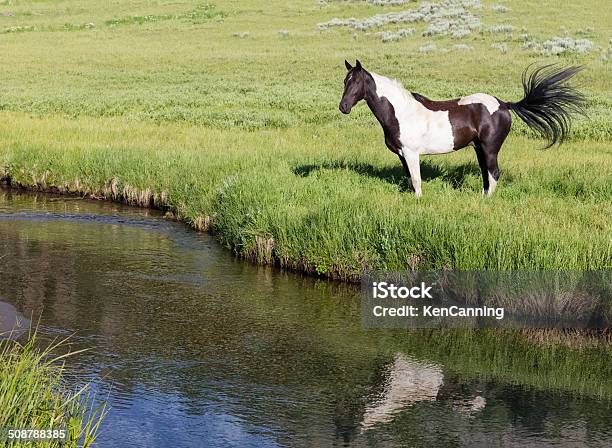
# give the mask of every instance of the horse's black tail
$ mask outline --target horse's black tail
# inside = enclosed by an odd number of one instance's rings
[[[571,114],[576,113],[584,114],[585,96],[565,83],[582,69],[579,67],[560,68],[554,65],[548,65],[535,69],[530,73],[529,67],[524,71],[521,81],[525,95],[523,99],[515,103],[506,103],[509,109],[513,110],[526,124],[549,142],[547,148],[558,142],[562,143],[566,138],[569,132],[571,123]]]

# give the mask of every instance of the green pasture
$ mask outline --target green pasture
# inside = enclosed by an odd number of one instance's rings
[[[209,3],[178,1],[32,1],[0,0],[1,91],[0,96],[0,177],[15,185],[157,206],[199,229],[209,229],[240,256],[327,276],[354,280],[365,268],[394,269],[604,269],[612,267],[612,73],[612,12],[604,2],[594,0],[564,1],[446,1],[451,31],[463,13],[480,24],[462,37],[429,32],[432,21],[392,23],[360,30],[350,26],[319,26],[334,19],[365,18],[423,7],[420,1],[387,6],[371,1],[220,1]],[[344,59],[360,59],[365,68],[402,81],[407,89],[438,100],[482,91],[509,101],[521,99],[520,75],[529,64],[555,63],[585,66],[574,82],[588,97],[588,117],[577,118],[569,142],[547,150],[517,118],[500,156],[501,179],[495,197],[482,199],[480,173],[471,147],[450,155],[422,157],[423,198],[416,200],[405,181],[399,160],[385,148],[381,128],[363,103],[346,117],[336,109],[343,89]],[[408,28],[414,31],[397,41],[383,41],[383,33]]]

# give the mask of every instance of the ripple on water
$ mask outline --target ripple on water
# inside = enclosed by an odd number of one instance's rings
[[[387,447],[490,446],[491,441],[507,441],[506,446],[609,446],[612,402],[592,395],[527,387],[456,373],[453,363],[440,356],[434,363],[396,349],[397,334],[361,328],[359,289],[249,265],[237,260],[209,236],[194,233],[184,225],[162,219],[158,213],[98,202],[50,200],[45,195],[0,195],[0,295],[0,316],[10,324],[20,312],[38,322],[41,338],[70,337],[70,349],[90,349],[67,360],[67,381],[75,387],[89,381],[98,400],[108,399],[110,408],[97,445],[101,447],[238,447],[383,446]],[[478,352],[479,347],[465,347],[466,357]],[[415,339],[415,345],[432,343]]]

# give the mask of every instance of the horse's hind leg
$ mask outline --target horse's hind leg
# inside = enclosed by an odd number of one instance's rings
[[[503,115],[499,117],[497,125],[489,128],[491,132],[486,135],[480,135],[478,142],[475,146],[483,178],[483,193],[490,197],[495,191],[500,174],[498,164],[498,154],[510,130],[510,120],[509,113],[506,111],[507,119]]]
[[[491,196],[495,191],[500,174],[497,160],[499,151],[504,140],[499,143],[486,143],[478,141],[474,143],[476,153],[481,171],[483,183],[483,195]]]
[[[480,142],[481,141],[474,141],[474,146],[478,161],[481,172],[483,184],[483,188],[482,192],[483,196],[488,192],[489,188],[489,178],[487,166],[484,151]]]
[[[483,179],[483,195],[491,196],[495,191],[500,174],[498,163],[498,154],[503,140],[499,141],[494,141],[489,143],[485,142],[480,142],[480,149],[477,145],[476,150]]]

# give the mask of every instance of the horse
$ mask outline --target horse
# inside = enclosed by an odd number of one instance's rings
[[[347,115],[359,101],[364,100],[382,127],[386,146],[399,157],[407,177],[411,181],[416,197],[422,197],[419,157],[423,155],[450,153],[470,145],[474,147],[482,176],[483,186],[482,195],[490,196],[494,193],[499,179],[498,154],[510,130],[512,122],[511,111],[524,121],[531,129],[548,141],[548,148],[567,139],[571,125],[571,118],[574,113],[583,113],[585,98],[580,92],[567,85],[567,81],[580,71],[581,67],[560,68],[555,65],[545,65],[530,72],[530,66],[524,70],[521,81],[524,93],[524,98],[517,102],[505,102],[490,94],[478,93],[451,100],[434,101],[418,93],[408,92],[399,81],[382,76],[364,69],[358,59],[354,67],[345,60],[347,72],[344,82],[344,90],[338,109]]]

